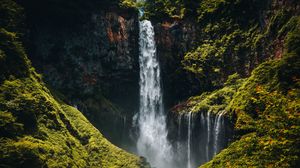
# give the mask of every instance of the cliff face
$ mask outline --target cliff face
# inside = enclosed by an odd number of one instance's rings
[[[159,18],[162,14],[157,11],[150,9],[150,17],[155,23],[156,36],[158,48],[158,55],[162,65],[162,69],[164,89],[164,95],[166,99],[167,108],[185,99],[190,96],[198,94],[205,91],[211,91],[221,87],[226,80],[228,76],[236,72],[243,77],[248,77],[253,69],[263,62],[270,59],[278,59],[282,58],[285,34],[287,30],[284,26],[292,16],[299,14],[299,4],[293,0],[287,1],[272,0],[268,1],[236,1],[214,1],[215,5],[211,6],[209,1],[196,2],[192,7],[182,2],[178,2],[180,6],[186,11],[186,16],[179,18],[172,16],[173,18],[164,17],[165,19]],[[197,8],[197,12],[189,10],[196,10],[192,8]]]
[[[105,167],[148,167],[141,158],[128,153],[113,145],[103,137],[103,136],[77,109],[64,103],[54,92],[50,91],[32,66],[20,39],[21,35],[24,33],[20,28],[24,23],[24,16],[23,9],[17,2],[10,0],[1,0],[0,7],[1,14],[0,29],[0,133],[0,157],[1,167]]]
[[[186,52],[191,50],[196,47],[196,43],[199,37],[197,24],[191,20],[177,21],[166,19],[166,21],[157,22],[154,26],[155,28],[155,34],[157,45],[157,54],[160,61],[161,67],[164,97],[166,107],[168,108],[176,103],[181,100],[185,99],[190,96],[198,92],[202,88],[199,88],[200,82],[195,77],[195,75],[186,72],[181,65],[181,61]]]
[[[129,141],[129,128],[133,114],[138,110],[139,95],[138,82],[139,78],[138,51],[138,23],[137,12],[131,9],[112,8],[104,10],[101,9],[92,11],[86,18],[79,22],[71,24],[63,24],[55,22],[34,22],[31,31],[31,38],[33,43],[31,47],[32,62],[44,76],[46,83],[63,94],[68,102],[84,112],[85,116],[110,139],[115,143],[120,144],[120,142]],[[115,131],[124,130],[127,139],[123,139],[123,134]]]
[[[299,72],[299,46],[299,18],[300,5],[298,1],[289,0],[285,1],[274,0],[266,1],[238,1],[232,0],[224,1],[208,1],[200,1],[199,17],[192,24],[197,35],[187,33],[191,38],[197,36],[195,43],[191,39],[191,43],[197,44],[182,56],[178,50],[185,50],[180,40],[174,40],[172,45],[168,40],[162,41],[168,49],[163,48],[171,53],[172,57],[165,57],[163,62],[172,62],[172,58],[181,58],[181,64],[186,73],[194,74],[196,79],[200,81],[198,87],[200,94],[187,100],[187,101],[174,106],[170,121],[170,135],[176,137],[176,131],[182,126],[181,119],[177,116],[187,116],[192,114],[193,118],[198,121],[197,124],[207,124],[199,118],[208,114],[225,117],[233,123],[225,125],[233,127],[228,129],[235,132],[235,138],[230,145],[202,167],[260,167],[297,167],[299,163],[299,150],[297,149],[299,138],[296,134],[299,130],[297,124],[299,117],[295,117],[299,108],[295,105],[299,100]],[[169,23],[168,32],[165,39],[173,39],[177,36],[189,39],[181,33],[187,22],[184,18],[180,20],[174,20]],[[178,79],[183,81],[187,76]],[[215,2],[213,6],[208,2]],[[174,29],[179,31],[173,34]],[[195,145],[200,144],[200,139]],[[169,69],[173,67],[171,63]],[[196,131],[202,130],[197,128]]]

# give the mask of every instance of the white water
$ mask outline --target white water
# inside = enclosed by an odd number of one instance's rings
[[[138,154],[144,156],[150,162],[151,166],[159,168],[171,168],[173,163],[172,159],[173,155],[172,148],[170,144],[167,139],[166,118],[164,114],[162,100],[161,86],[160,81],[160,69],[156,54],[156,47],[154,37],[154,30],[151,22],[147,20],[139,21],[139,26],[140,30],[139,35],[139,41],[140,53],[139,57],[140,71],[140,107],[137,119],[139,131],[139,136],[137,142],[137,148]]]
[[[201,127],[204,128],[205,128],[207,122],[206,121],[206,117],[205,119],[204,113],[201,113],[200,119]],[[205,150],[205,157],[206,155],[205,161],[209,161],[209,153],[208,155],[209,150],[208,145],[206,145]],[[208,135],[207,133],[206,137]]]
[[[187,162],[187,168],[191,168],[192,167],[191,164],[191,143],[192,127],[192,122],[191,124],[192,120],[192,112],[189,112],[188,115],[188,143],[187,141],[188,146],[187,149],[188,147],[187,153],[188,157]]]
[[[200,163],[195,163],[193,158],[197,159],[197,158],[201,159],[203,163],[209,160],[221,150],[220,141],[221,143],[220,135],[224,128],[223,117],[224,112],[220,113],[215,116],[208,112],[206,116],[202,113],[200,118],[201,122],[201,125],[203,144],[200,151],[198,152],[199,156],[193,156],[195,151],[193,142],[198,138],[193,139],[193,117],[192,113],[188,113],[186,118],[188,122],[187,133],[187,141],[184,143],[180,141],[182,133],[181,124],[181,115],[179,116],[178,121],[179,126],[177,132],[178,139],[177,144],[177,151],[175,152],[167,138],[168,132],[166,126],[166,117],[163,110],[162,96],[160,78],[160,69],[156,53],[156,46],[154,36],[154,31],[151,22],[147,20],[139,21],[139,26],[140,30],[139,35],[139,45],[140,53],[139,57],[140,71],[140,106],[139,113],[134,118],[137,122],[137,126],[139,131],[137,143],[137,150],[138,154],[147,158],[152,167],[161,168],[192,168]],[[143,15],[143,11],[141,10],[139,15]],[[204,157],[204,159],[198,158],[200,157]],[[181,146],[186,143],[187,145]]]
[[[207,138],[206,151],[206,155],[209,160],[210,158],[209,152],[210,148],[209,149],[210,146],[210,142],[211,130],[210,132],[211,128],[210,130],[211,125],[210,112],[209,110],[207,113]]]
[[[176,167],[180,168],[194,168],[210,160],[224,148],[228,141],[225,138],[225,119],[224,117],[225,111],[221,111],[215,114],[210,111],[195,114],[190,112],[183,115],[179,115],[177,119],[178,119],[177,142],[177,147],[175,153],[175,157],[180,159],[181,164]],[[184,117],[184,123],[180,120]],[[184,139],[182,139],[182,135],[185,135]]]
[[[221,131],[222,131],[223,116],[225,112],[226,111],[221,111],[223,112],[218,113],[215,119],[215,124],[214,133],[215,131],[214,147],[213,152],[214,150],[214,155],[216,155],[220,150],[219,144]]]

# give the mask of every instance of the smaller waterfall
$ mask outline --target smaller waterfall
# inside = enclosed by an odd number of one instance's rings
[[[180,142],[181,138],[181,127],[182,115],[179,115],[178,118],[178,124],[177,137],[177,141],[176,145],[178,152],[180,150],[181,144],[181,140]]]
[[[204,113],[201,113],[200,119],[201,127],[201,128],[205,128],[206,126],[206,119],[204,115]],[[208,154],[209,150],[207,145],[205,148],[205,158],[206,156],[205,161],[209,161],[209,155]],[[207,133],[206,135],[208,135]]]
[[[191,138],[192,134],[192,112],[189,112],[188,115],[188,136],[187,149],[187,153],[188,159],[187,158],[188,162],[187,160],[188,164],[187,162],[187,168],[191,168],[191,140],[192,136]]]
[[[189,112],[182,115],[178,115],[176,119],[177,124],[176,131],[174,132],[177,137],[175,143],[177,147],[176,150],[176,154],[177,162],[185,162],[182,164],[177,164],[177,167],[194,168],[203,164],[207,162],[213,158],[217,154],[227,145],[232,132],[231,133],[230,127],[225,127],[226,124],[229,124],[228,120],[226,120],[224,116],[226,112],[225,111],[221,111],[217,113],[210,111],[205,112],[201,112],[197,113]]]
[[[216,115],[215,122],[215,126],[214,130],[215,134],[214,141],[214,155],[216,155],[220,150],[220,143],[219,145],[220,138],[219,140],[220,136],[221,132],[222,132],[223,124],[222,125],[223,121],[222,123],[223,119],[223,116],[225,112],[226,111],[223,111],[221,112]]]
[[[207,139],[206,150],[206,154],[209,161],[210,157],[209,152],[210,150],[210,143],[211,129],[210,130],[211,124],[210,115],[210,111],[208,111],[207,114]]]

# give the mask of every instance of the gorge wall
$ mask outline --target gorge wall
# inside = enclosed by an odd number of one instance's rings
[[[64,95],[65,100],[77,108],[84,112],[85,116],[98,128],[103,131],[104,135],[113,142],[125,148],[130,148],[126,145],[130,144],[129,131],[131,127],[133,115],[138,111],[139,95],[139,89],[138,40],[138,13],[133,9],[124,9],[114,6],[98,10],[95,6],[86,16],[70,17],[76,21],[69,23],[61,23],[57,21],[44,21],[36,22],[36,16],[31,17],[31,39],[30,55],[34,65],[38,71],[42,73],[47,84]]]
[[[168,6],[164,6],[157,11],[150,6],[149,16],[155,24],[157,46],[158,50],[158,56],[162,65],[162,70],[165,100],[166,106],[169,108],[189,97],[205,91],[211,91],[221,87],[229,75],[237,72],[242,77],[248,77],[253,69],[266,60],[282,58],[286,33],[283,28],[290,18],[299,14],[299,5],[294,1],[269,0],[264,2],[252,1],[225,1],[207,2],[207,9],[199,7],[198,1],[190,4],[188,2],[172,3],[179,9],[185,9],[186,13],[182,18],[178,18],[178,13],[171,15],[164,11],[164,7],[168,10]],[[164,1],[154,2],[150,1],[155,5],[163,4]],[[210,7],[209,3],[215,3],[214,7]],[[196,7],[198,7],[198,12],[194,11]],[[211,8],[212,12],[205,12]]]
[[[77,109],[65,103],[59,93],[49,88],[44,82],[40,74],[36,73],[27,55],[28,37],[25,20],[24,7],[15,1],[9,0],[0,0],[0,11],[1,15],[0,24],[0,124],[0,167],[102,167],[130,167],[134,168],[149,167],[145,160],[132,154],[126,152],[110,143]]]
[[[242,97],[236,96],[248,94],[256,97],[253,91],[244,88],[251,87],[259,87],[269,88],[271,82],[293,88],[295,81],[290,80],[285,85],[281,78],[268,73],[272,71],[276,74],[280,72],[274,67],[270,69],[261,63],[274,60],[274,65],[287,64],[289,60],[295,60],[294,67],[299,66],[297,59],[298,54],[291,58],[287,58],[291,51],[287,51],[290,37],[298,33],[300,3],[295,1],[283,1],[277,0],[271,1],[199,1],[200,6],[194,6],[185,1],[179,1],[168,3],[162,0],[149,2],[148,15],[155,23],[159,57],[162,67],[165,100],[167,109],[178,103],[171,110],[169,117],[169,131],[170,139],[174,140],[175,145],[179,141],[179,147],[183,144],[183,152],[188,163],[199,165],[204,163],[209,157],[205,156],[205,150],[204,146],[209,147],[209,143],[203,145],[206,139],[218,139],[218,120],[222,119],[229,121],[223,128],[227,134],[220,145],[234,144],[203,167],[225,167],[232,164],[238,167],[244,164],[238,159],[231,158],[241,156],[235,147],[245,143],[243,138],[248,137],[251,141],[252,147],[272,134],[268,129],[261,129],[255,126],[248,128],[250,124],[247,120],[251,118],[259,124],[268,112],[268,108],[256,113],[254,108],[261,108],[256,102],[252,102],[249,97]],[[276,144],[264,147],[275,149],[282,145],[295,153],[286,154],[283,163],[276,162],[276,152],[263,153],[254,148],[249,147],[245,159],[249,160],[249,165],[268,164],[287,167],[297,165],[300,159],[288,160],[299,151],[291,149],[296,145],[296,139],[290,138],[290,145]],[[258,132],[265,132],[266,136],[261,136],[257,138],[249,137]],[[277,88],[265,90],[270,94],[283,91]],[[205,131],[212,123],[213,135],[209,135],[209,130]],[[292,101],[298,101],[295,97],[291,98],[283,92],[281,98],[287,96]],[[283,78],[289,78],[294,75],[294,69]],[[254,159],[257,155],[259,159],[266,157],[267,161],[263,163],[258,159]],[[201,137],[197,137],[199,129],[204,133]],[[252,117],[245,118],[243,110]],[[198,95],[185,100],[188,96]],[[181,11],[187,11],[183,17]],[[295,108],[290,115],[295,115]],[[277,129],[273,122],[272,129]],[[294,130],[287,127],[280,129]],[[195,150],[202,147],[202,152]],[[159,9],[152,7],[161,5]],[[245,103],[237,103],[244,99]],[[293,120],[288,125],[297,122]],[[273,141],[280,141],[274,137]],[[235,103],[240,105],[232,107]],[[280,105],[284,110],[285,105]],[[211,153],[216,149],[210,149]],[[194,156],[198,157],[195,162]],[[269,70],[263,72],[264,68]],[[259,77],[257,81],[252,80]],[[196,140],[198,143],[191,142]],[[225,161],[221,161],[226,157]]]

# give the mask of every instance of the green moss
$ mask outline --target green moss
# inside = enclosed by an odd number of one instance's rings
[[[0,59],[0,80],[3,81],[3,80],[8,78],[11,76],[19,77],[28,76],[29,72],[29,65],[30,65],[29,61],[25,55],[24,50],[21,44],[17,40],[16,33],[10,32],[0,27],[0,40],[1,38],[0,45],[1,54]]]
[[[253,71],[251,76],[246,80],[234,95],[226,109],[235,117],[235,129],[240,136],[237,140],[219,154],[211,161],[200,167],[295,167],[299,162],[300,149],[298,148],[300,141],[300,120],[299,115],[300,105],[300,89],[299,74],[300,68],[299,37],[300,31],[299,26],[288,34],[285,46],[286,48],[283,59],[270,61],[264,63],[259,66]]]
[[[134,0],[121,0],[120,5],[121,7],[128,8],[136,8],[140,5]]]
[[[74,166],[81,167],[123,167],[140,167],[142,164],[136,156],[127,153],[111,144],[101,135],[97,129],[93,127],[83,115],[76,109],[67,105],[59,103],[53,98],[49,90],[32,75],[28,78],[12,80],[6,80],[0,87],[1,93],[0,97],[1,117],[1,128],[5,128],[3,131],[10,133],[11,130],[17,131],[17,135],[2,136],[0,145],[2,150],[0,154],[1,162],[7,166],[23,166],[20,164],[29,162],[34,165],[46,165],[49,167],[70,167]],[[24,126],[24,131],[18,130],[14,127],[20,129]],[[11,111],[11,113],[5,112],[6,111]],[[25,153],[29,155],[25,157]]]
[[[1,27],[11,32],[15,32],[19,34],[20,35],[22,34],[20,30],[21,30],[25,27],[23,25],[24,15],[23,8],[14,1],[10,0],[1,0],[0,7],[0,15],[1,19],[0,20],[0,27]]]
[[[208,111],[216,113],[225,110],[227,116],[231,118],[237,136],[234,142],[202,167],[296,167],[299,163],[300,128],[299,108],[300,100],[300,78],[299,74],[300,70],[300,45],[299,38],[300,40],[299,18],[292,17],[283,27],[282,30],[285,37],[285,48],[282,59],[269,60],[261,64],[252,72],[250,77],[240,80],[237,74],[229,76],[223,87],[212,92],[204,93],[199,96],[190,98],[179,111],[191,111],[195,112]],[[201,59],[197,58],[194,60],[198,61]],[[205,52],[210,50],[202,50]]]
[[[145,10],[145,17],[157,20],[159,20],[167,18],[180,19],[186,18],[187,16],[191,17],[195,17],[196,10],[199,5],[199,0],[195,1],[175,0],[147,0],[142,6]]]
[[[228,0],[206,0],[200,2],[198,22],[197,26],[199,30],[198,45],[195,49],[186,53],[182,61],[182,64],[185,70],[195,74],[198,79],[204,83],[209,83],[210,87],[205,88],[216,89],[222,87],[228,75],[238,72],[243,78],[249,76],[251,71],[258,65],[268,59],[282,56],[283,41],[289,32],[293,30],[299,21],[299,17],[294,15],[293,11],[286,5],[277,9],[269,9],[272,7],[265,1],[260,1],[254,0],[250,1]],[[262,20],[263,15],[266,21]],[[263,14],[268,12],[268,14]]]
[[[199,20],[203,19],[204,16],[207,15],[214,13],[219,9],[221,5],[222,5],[227,1],[223,0],[206,0],[201,2],[197,12],[198,12],[199,16],[198,17]]]
[[[237,90],[243,82],[244,80],[240,78],[238,74],[234,74],[230,76],[229,77],[226,83],[226,86],[220,89],[216,90],[212,92],[207,92],[203,93],[199,96],[197,96],[189,98],[186,102],[181,105],[177,106],[177,108],[173,109],[175,112],[180,113],[194,112],[197,113],[202,112],[206,112],[208,111],[215,114],[226,109],[226,108],[229,104]]]

